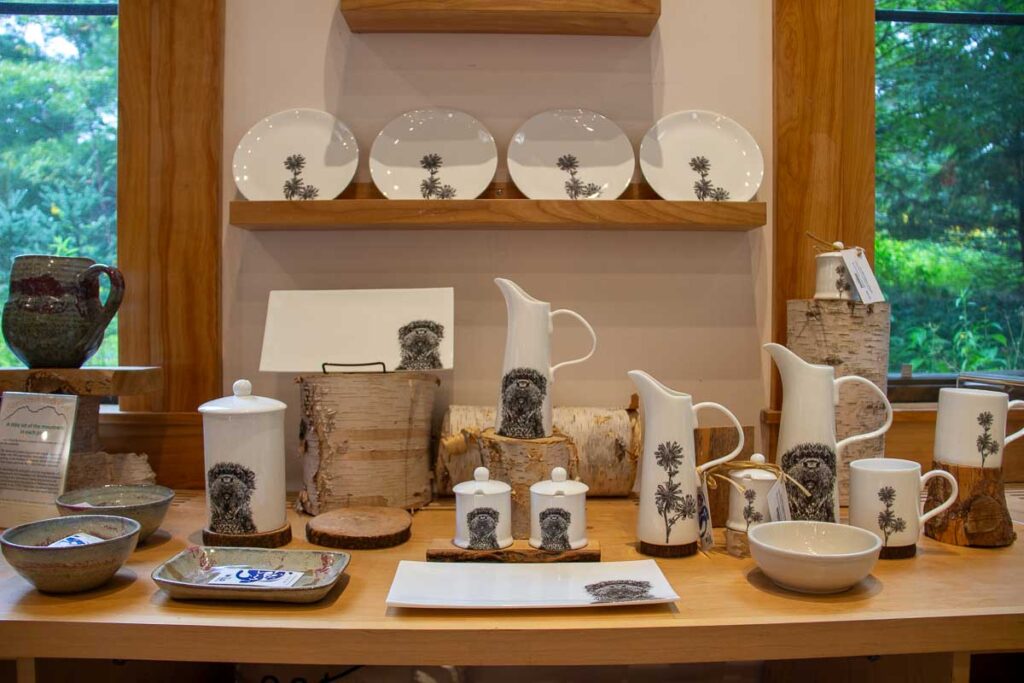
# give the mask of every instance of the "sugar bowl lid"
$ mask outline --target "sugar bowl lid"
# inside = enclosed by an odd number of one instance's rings
[[[729,472],[729,476],[735,480],[741,481],[746,480],[773,481],[777,479],[777,475],[769,471],[753,467],[738,469]],[[757,464],[764,464],[766,460],[764,455],[757,453],[750,456],[750,461]]]
[[[245,379],[240,379],[233,383],[233,395],[212,400],[201,405],[198,409],[202,414],[223,415],[234,415],[268,413],[286,410],[286,404],[274,399],[252,395],[252,387],[251,382]]]
[[[474,469],[474,480],[462,482],[453,487],[453,492],[457,494],[468,494],[472,495],[481,494],[503,494],[511,491],[510,484],[496,480],[491,480],[488,468],[481,466]]]
[[[551,479],[538,482],[532,485],[530,488],[531,493],[553,496],[558,495],[579,495],[584,494],[590,489],[587,485],[581,482],[568,479],[567,470],[562,467],[555,467],[551,473]]]

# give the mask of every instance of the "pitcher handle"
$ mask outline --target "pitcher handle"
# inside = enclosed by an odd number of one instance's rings
[[[701,465],[696,468],[698,474],[702,474],[705,470],[731,460],[735,458],[741,451],[745,444],[745,438],[741,424],[733,413],[723,406],[717,403],[711,402],[703,402],[692,406],[695,413],[704,408],[714,408],[726,415],[733,424],[737,432],[739,439],[738,444],[733,451],[724,456]]]
[[[935,477],[939,477],[947,479],[951,485],[951,495],[942,504],[920,516],[919,521],[922,526],[929,520],[948,509],[956,501],[958,494],[958,483],[955,477],[947,471],[941,470],[931,470],[922,476],[920,482],[920,486],[922,490],[929,480]]]
[[[558,309],[550,313],[550,319],[554,319],[556,315],[567,315],[574,318],[580,322],[589,332],[592,338],[592,346],[589,352],[585,355],[579,358],[566,361],[557,364],[551,367],[550,371],[552,375],[559,369],[563,367],[584,362],[590,358],[596,350],[597,342],[596,333],[590,324],[579,314],[574,311],[567,309]]]
[[[1024,435],[1024,428],[1023,428],[1004,438],[1004,447]],[[1008,403],[1008,418],[1009,416],[1009,411],[1016,407],[1024,407],[1024,400],[1013,400]]]
[[[837,392],[843,383],[862,383],[871,388],[882,400],[886,410],[886,418],[884,424],[878,429],[868,432],[847,437],[839,441],[836,446],[837,459],[845,447],[853,443],[878,437],[886,433],[892,425],[893,417],[892,406],[885,394],[878,386],[871,381],[863,377],[855,375],[850,375],[834,379],[834,385]]]
[[[100,274],[106,274],[111,282],[107,300],[103,306],[101,314],[92,327],[90,334],[97,334],[102,332],[110,322],[119,309],[124,293],[124,277],[119,269],[102,264],[93,264],[79,274],[78,283],[83,288],[89,286],[99,279]],[[98,289],[98,281],[95,285]]]

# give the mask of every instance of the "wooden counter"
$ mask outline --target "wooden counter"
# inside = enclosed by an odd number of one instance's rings
[[[505,611],[389,610],[383,603],[399,559],[422,559],[431,539],[452,533],[451,507],[423,510],[415,516],[412,541],[392,550],[354,551],[345,586],[312,605],[177,602],[168,598],[149,578],[153,568],[197,539],[205,518],[201,493],[184,493],[174,502],[163,530],[137,551],[111,584],[92,592],[64,597],[42,595],[0,561],[0,658],[51,657],[293,663],[434,664],[604,664],[812,658],[904,653],[1024,650],[1024,544],[1000,550],[964,549],[923,539],[915,559],[879,562],[873,575],[849,593],[823,597],[789,594],[774,587],[749,559],[734,559],[718,546],[711,554],[658,562],[681,598],[676,604],[617,608]],[[636,505],[628,500],[590,500],[590,536],[600,541],[605,561],[641,559],[632,544]],[[296,540],[289,547],[305,547],[302,518],[290,512]]]

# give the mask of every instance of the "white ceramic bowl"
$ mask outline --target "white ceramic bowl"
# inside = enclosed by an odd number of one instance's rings
[[[800,521],[780,521],[761,524],[751,528],[747,536],[752,556],[764,573],[774,582],[784,588],[798,592],[823,594],[840,592],[850,589],[870,573],[879,556],[882,541],[874,534],[861,528],[826,522]]]

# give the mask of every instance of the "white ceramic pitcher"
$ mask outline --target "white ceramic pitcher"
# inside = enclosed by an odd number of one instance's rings
[[[801,483],[812,495],[805,495],[791,483],[786,483],[792,520],[839,522],[838,474],[842,451],[848,444],[877,437],[887,432],[892,423],[892,407],[884,393],[870,380],[853,374],[836,379],[833,366],[809,364],[784,346],[770,342],[764,346],[779,368],[783,387],[783,401],[777,448],[777,461],[784,472]],[[886,414],[883,426],[876,430],[847,437],[837,442],[835,424],[839,387],[851,383],[861,383],[871,388],[885,406]]]
[[[694,405],[692,396],[668,388],[643,371],[633,370],[628,373],[640,394],[643,419],[643,451],[640,469],[640,493],[638,520],[638,534],[641,553],[664,557],[678,557],[696,553],[699,533],[697,494],[700,474],[710,468],[735,458],[744,446],[743,430],[738,420],[728,409],[717,403],[705,402]],[[739,439],[738,444],[729,454],[696,467],[694,431],[698,426],[697,412],[705,408],[715,408],[727,416],[737,431]]]
[[[590,324],[576,312],[565,309],[552,311],[550,303],[535,299],[509,279],[497,278],[495,282],[504,296],[507,305],[508,325],[501,385],[498,398],[495,428],[498,434],[512,438],[525,439],[543,438],[552,434],[551,388],[556,370],[588,360],[596,350],[597,341],[596,334]],[[592,346],[587,355],[551,366],[551,336],[553,329],[553,319],[560,314],[575,318],[585,326],[592,338]]]

